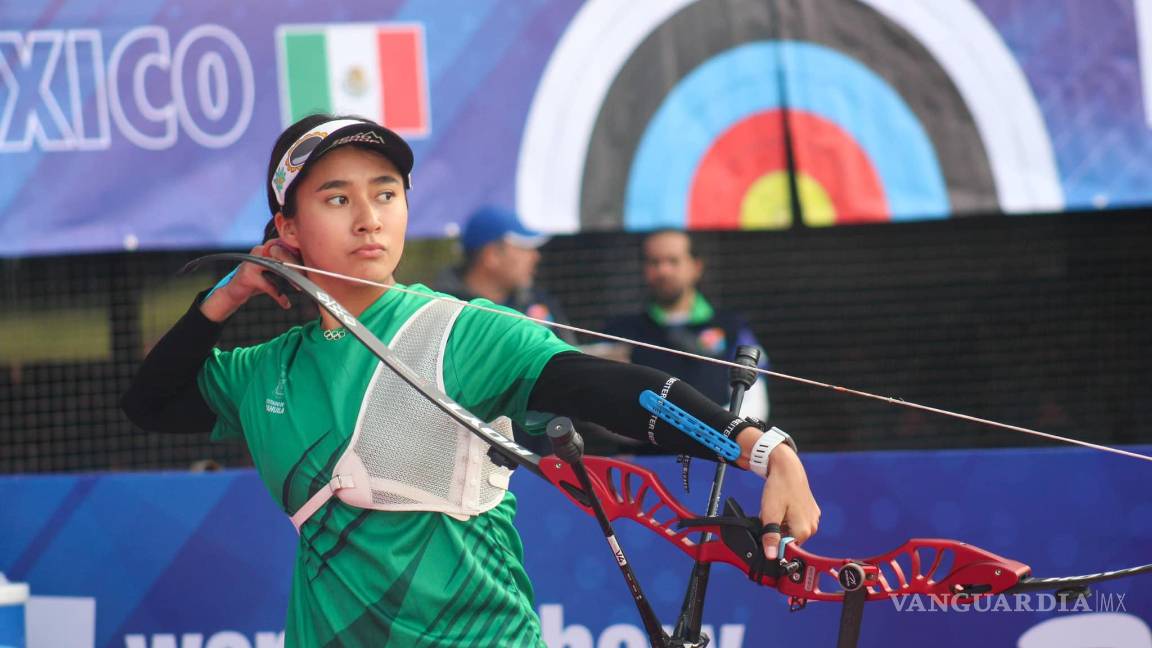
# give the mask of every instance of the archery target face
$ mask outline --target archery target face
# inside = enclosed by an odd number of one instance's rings
[[[1019,203],[1059,203],[1058,183],[1050,153],[1000,140],[1048,140],[1042,124],[1029,116],[1034,99],[989,38],[968,0],[938,0],[929,11],[900,0],[777,0],[772,3],[732,0],[656,3],[610,3],[593,0],[576,17],[548,67],[529,116],[518,172],[518,207],[531,226],[549,231],[604,229],[763,229],[941,218],[1012,210]],[[943,14],[954,25],[963,25],[985,54],[956,49],[952,35],[931,32]],[[977,83],[964,69],[995,64],[1007,70]],[[1016,103],[992,102],[979,97],[989,86]],[[999,132],[1026,133],[1026,138],[992,138]],[[583,41],[583,58],[572,57]]]

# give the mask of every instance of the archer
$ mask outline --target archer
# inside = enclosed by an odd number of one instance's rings
[[[637,395],[650,390],[735,441],[740,454],[730,463],[766,476],[759,519],[769,531],[761,537],[766,558],[775,560],[782,526],[801,544],[816,531],[819,515],[801,462],[782,434],[737,419],[684,383],[657,371],[585,356],[537,324],[442,300],[422,285],[390,290],[404,247],[413,156],[408,144],[390,130],[360,118],[313,115],[286,128],[273,148],[267,172],[269,205],[278,237],[252,250],[252,255],[351,276],[361,284],[312,272],[322,317],[256,346],[225,351],[214,348],[226,320],[253,297],[263,292],[288,309],[292,304],[256,263],[245,263],[201,296],[147,356],[122,404],[127,414],[142,429],[197,434],[211,426],[213,439],[244,441],[271,495],[292,519],[300,534],[285,634],[286,645],[413,646],[541,645],[540,631],[513,521],[516,499],[507,491],[510,463],[519,446],[496,437],[511,434],[497,419],[523,420],[528,409],[588,420],[674,452],[716,460],[716,453],[637,405]],[[394,371],[380,362],[381,355],[349,338],[366,336],[385,339],[406,370]],[[412,388],[422,382],[437,386],[446,400],[434,407],[425,398],[436,394]]]

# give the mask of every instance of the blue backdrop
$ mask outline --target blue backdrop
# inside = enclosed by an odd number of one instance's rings
[[[0,257],[108,250],[251,246],[268,218],[264,170],[272,140],[300,109],[365,105],[298,97],[288,86],[300,73],[286,62],[284,34],[299,29],[338,29],[354,23],[417,31],[420,47],[396,74],[420,81],[384,90],[421,106],[428,118],[411,136],[417,159],[410,226],[415,236],[444,236],[481,203],[516,205],[532,225],[553,231],[646,226],[623,216],[622,182],[646,187],[642,200],[686,210],[686,179],[654,187],[645,184],[644,152],[690,175],[713,140],[742,119],[776,106],[764,97],[723,119],[696,109],[665,138],[657,114],[615,115],[611,107],[647,104],[674,109],[694,78],[707,76],[712,108],[735,110],[741,93],[776,93],[777,73],[787,76],[790,102],[852,135],[842,143],[817,142],[834,161],[849,140],[863,147],[876,170],[906,167],[896,180],[881,172],[887,211],[865,216],[888,220],[1145,205],[1152,201],[1152,113],[1146,100],[1152,77],[1140,53],[1152,49],[1136,0],[1054,3],[1048,0],[952,0],[925,4],[870,0],[825,4],[788,22],[787,38],[823,58],[783,54],[768,61],[709,71],[745,41],[744,20],[766,4],[749,0],[679,0],[622,7],[614,0],[389,0],[375,3],[282,1],[32,0],[0,4]],[[329,65],[330,90],[351,93],[373,62]],[[600,150],[593,134],[597,114],[637,120]],[[654,82],[610,94],[610,83],[631,64],[649,72]],[[756,168],[724,190],[742,196],[778,168]],[[858,189],[859,179],[837,162],[823,189]],[[703,42],[717,50],[693,70],[676,69]],[[701,15],[719,15],[721,5],[732,11],[728,35],[703,23]],[[754,23],[752,41],[763,46],[779,40],[771,28]],[[649,61],[645,44],[657,43],[664,58]],[[645,147],[623,141],[644,132]],[[684,146],[681,133],[693,134],[696,149]],[[843,63],[832,68],[819,62],[831,57]]]

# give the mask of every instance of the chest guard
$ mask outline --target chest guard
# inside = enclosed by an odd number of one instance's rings
[[[361,508],[389,511],[418,511],[441,512],[463,521],[497,506],[506,493],[511,471],[492,462],[487,453],[489,445],[425,399],[383,364],[379,363],[367,388],[350,443],[334,467],[332,480],[317,492],[291,518],[297,530],[333,496],[350,505]],[[463,305],[438,299],[423,306],[407,320],[388,345],[403,363],[426,381],[444,391],[443,362],[449,335]],[[490,426],[512,439],[511,421],[501,416]]]

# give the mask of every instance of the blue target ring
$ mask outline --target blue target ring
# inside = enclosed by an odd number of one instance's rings
[[[804,84],[789,83],[787,108],[811,113],[833,122],[849,134],[866,153],[881,180],[893,220],[917,220],[945,218],[951,210],[946,181],[930,137],[906,102],[879,76],[860,63],[828,47],[811,43],[758,41],[729,49],[707,60],[683,78],[665,98],[640,139],[628,176],[624,208],[624,224],[629,231],[686,226],[688,199],[697,167],[714,142],[729,128],[750,115],[784,107],[777,82],[781,60],[789,70],[803,71]],[[868,117],[882,114],[882,124]],[[858,108],[862,102],[870,108],[866,113]]]

